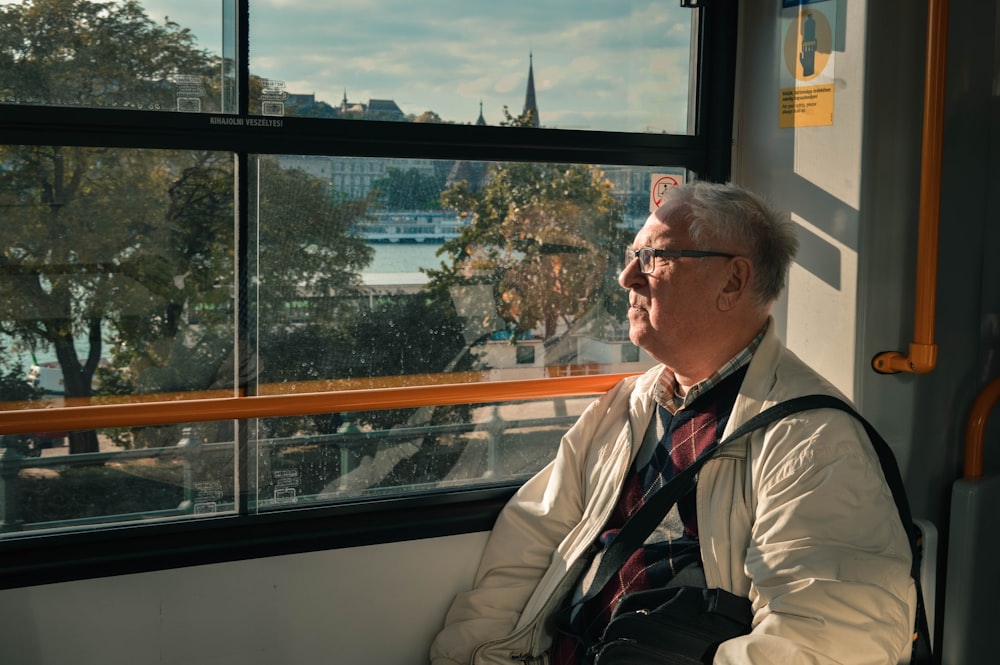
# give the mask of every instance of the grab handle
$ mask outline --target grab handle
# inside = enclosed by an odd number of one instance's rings
[[[983,453],[986,423],[995,405],[1000,398],[1000,376],[990,382],[978,395],[972,407],[967,423],[965,445],[964,469],[963,476],[965,480],[972,480],[980,478],[983,474]]]
[[[909,355],[894,351],[878,353],[872,361],[873,368],[879,373],[888,374],[901,372],[928,373],[936,366],[937,346],[934,342],[934,326],[936,299],[938,242],[940,221],[940,189],[943,133],[948,4],[948,0],[929,0],[921,164],[919,218],[914,317],[914,337],[909,347]]]

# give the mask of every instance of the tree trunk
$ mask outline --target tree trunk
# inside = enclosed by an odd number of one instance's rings
[[[99,452],[99,443],[96,430],[88,430],[84,431],[76,431],[70,432],[68,436],[69,442],[69,453],[72,454]]]
[[[91,384],[101,354],[100,319],[94,318],[89,321],[88,327],[89,351],[86,364],[80,362],[71,336],[65,335],[57,336],[54,341],[55,351],[63,373],[65,398],[88,398],[92,395]],[[99,445],[96,430],[69,432],[69,454],[99,452]]]

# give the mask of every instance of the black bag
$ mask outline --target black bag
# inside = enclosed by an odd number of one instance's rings
[[[683,586],[647,590],[626,595],[615,610],[601,640],[587,653],[596,665],[652,665],[696,665],[711,663],[718,645],[722,642],[750,631],[752,612],[749,600],[722,590]]]
[[[694,587],[671,587],[628,594],[621,600],[601,638],[586,650],[594,665],[692,665],[711,662],[719,643],[750,632],[752,619],[751,602],[723,590]],[[625,524],[608,547],[594,576],[590,591],[579,603],[595,596],[660,522],[704,463],[729,443],[750,432],[800,411],[821,408],[834,408],[851,414],[864,425],[878,457],[904,526],[908,534],[913,555],[911,574],[917,585],[918,605],[917,624],[919,628],[914,646],[915,663],[927,654],[926,618],[920,598],[919,557],[915,531],[898,468],[891,450],[873,427],[849,405],[838,398],[826,395],[809,395],[779,403],[750,419],[715,447],[709,449],[650,496]]]

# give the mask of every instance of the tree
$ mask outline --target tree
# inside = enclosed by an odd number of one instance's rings
[[[441,210],[440,194],[444,186],[444,178],[422,172],[417,169],[402,170],[397,168],[388,168],[385,177],[376,180],[373,184],[381,203],[389,210]]]
[[[342,303],[337,323],[321,325],[314,322],[290,328],[261,339],[261,355],[268,360],[261,370],[261,378],[269,383],[335,379],[368,379],[391,376],[416,376],[443,371],[466,371],[475,368],[476,357],[467,353],[462,324],[451,302],[428,298],[425,293],[409,294],[398,293],[381,295],[369,306],[367,298]],[[380,410],[355,415],[355,422],[379,428],[386,428],[405,422],[409,414],[408,410]],[[339,424],[339,419],[329,420],[328,416],[314,416],[286,424],[281,434],[288,435],[295,429],[322,432]],[[436,416],[441,419],[456,410],[436,409]]]
[[[338,117],[339,109],[332,106],[326,102],[314,99],[306,100],[291,98],[285,104],[284,111],[285,115],[297,117],[324,118],[334,118]],[[259,77],[251,77],[251,92],[255,93],[255,86],[262,88],[259,84]],[[257,96],[251,98],[256,99],[260,99],[260,92],[257,92]]]
[[[533,127],[535,118],[535,109],[528,109],[518,116],[511,115],[508,105],[504,105],[502,109],[502,114],[505,118],[498,124],[508,127]]]
[[[445,124],[445,122],[435,111],[428,110],[413,118],[412,122],[416,123]]]
[[[223,153],[45,146],[4,146],[0,148],[0,203],[6,214],[0,229],[0,330],[27,348],[53,349],[64,374],[66,398],[91,398],[91,384],[108,344],[119,373],[108,381],[109,391],[134,393],[232,386],[233,340],[234,283],[233,172],[231,157]],[[179,77],[218,87],[211,77],[219,61],[196,48],[193,34],[170,21],[159,27],[147,18],[138,2],[94,3],[81,0],[38,0],[0,7],[0,94],[21,102],[111,107],[172,108],[178,93],[173,81]],[[274,321],[299,291],[328,294],[357,284],[357,271],[369,260],[370,252],[359,239],[346,238],[347,231],[363,214],[367,202],[334,202],[321,183],[300,172],[288,172],[263,159],[262,180],[270,184],[259,196],[261,241],[269,244],[268,262],[258,271],[261,318]],[[97,451],[95,431],[70,434],[70,453]]]
[[[480,284],[493,284],[497,310],[516,337],[533,331],[548,341],[572,328],[588,312],[607,322],[621,320],[625,304],[622,291],[616,284],[620,266],[616,258],[629,239],[627,231],[621,226],[621,205],[612,194],[611,185],[597,168],[581,165],[511,163],[492,166],[486,184],[480,193],[473,192],[464,180],[442,194],[442,205],[464,212],[470,220],[458,238],[445,243],[441,251],[451,262],[442,262],[440,270],[428,270],[430,288],[442,298],[456,288]]]
[[[258,230],[254,238],[260,259],[248,267],[253,281],[248,309],[256,318],[252,327],[261,331],[261,367],[245,367],[240,372],[247,377],[258,370],[260,382],[307,380],[312,377],[304,355],[317,350],[318,345],[301,346],[296,334],[306,327],[319,337],[337,338],[341,320],[356,309],[360,271],[371,259],[372,249],[350,231],[364,216],[367,201],[334,199],[323,182],[299,170],[282,168],[276,158],[259,158],[254,181],[262,184],[251,198],[260,202],[251,226]],[[128,376],[103,372],[102,379],[115,394],[232,388],[235,361],[233,342],[233,293],[232,172],[203,161],[184,171],[169,190],[168,225],[171,249],[162,250],[171,267],[166,273],[183,274],[183,279],[170,278],[174,291],[159,310],[151,302],[143,309],[153,314],[115,319],[122,343],[117,349],[114,365],[128,367]],[[178,440],[173,427],[158,433],[138,428],[115,440],[126,446],[164,445]],[[288,353],[277,351],[288,342],[300,353],[290,365]],[[169,291],[172,286],[162,279],[158,286]]]
[[[4,348],[0,347],[0,402],[4,402],[6,407],[10,408],[12,404],[22,406],[27,403],[41,399],[43,393],[41,389],[28,382],[26,369],[20,363],[6,363],[1,356]],[[19,454],[27,456],[36,456],[41,453],[37,438],[27,434],[0,435],[0,447],[16,450]]]
[[[91,381],[102,355],[102,324],[107,320],[126,315],[128,297],[163,298],[167,265],[142,251],[150,246],[148,235],[156,230],[172,170],[182,168],[183,159],[147,152],[50,146],[6,146],[0,149],[0,199],[9,212],[1,232],[3,253],[0,263],[8,277],[0,288],[0,299],[6,312],[17,313],[17,318],[0,321],[3,330],[33,348],[37,344],[52,346],[63,369],[67,397],[90,397]],[[218,90],[221,84],[212,78],[219,60],[196,48],[192,33],[169,21],[160,27],[147,18],[139,2],[97,3],[80,0],[30,0],[0,7],[0,96],[22,103],[150,109],[175,108],[179,76]],[[97,451],[95,432],[77,432],[70,434],[70,452]],[[80,358],[74,340],[82,337],[87,339],[87,352]]]
[[[91,380],[102,356],[102,326],[151,302],[169,298],[171,273],[169,263],[159,257],[156,250],[167,245],[163,236],[162,210],[166,208],[165,194],[170,177],[159,156],[149,152],[101,149],[36,146],[7,146],[0,148],[0,198],[8,213],[0,232],[0,263],[7,278],[0,285],[0,300],[5,316],[0,325],[3,331],[30,348],[38,346],[52,348],[63,371],[66,397],[91,397]],[[97,450],[95,433],[75,432],[70,435],[71,453]],[[76,341],[86,339],[83,357],[78,353]]]
[[[138,1],[97,3],[86,0],[25,0],[24,2],[0,6],[0,97],[22,103],[170,110],[177,107],[179,77],[184,77],[184,84],[218,92],[222,87],[215,74],[220,70],[219,58],[195,47],[196,39],[190,30],[168,20],[161,27],[149,19]],[[218,110],[218,94],[206,97],[202,111]]]
[[[371,199],[351,199],[330,190],[328,184],[297,169],[284,169],[276,157],[263,157],[258,160],[258,176],[253,180],[261,184],[250,195],[259,202],[255,221],[259,236],[258,245],[262,250],[259,264],[255,268],[259,276],[257,305],[261,325],[268,330],[296,325],[287,315],[290,304],[303,299],[308,302],[311,316],[331,322],[347,297],[357,295],[361,282],[360,272],[372,259],[374,251],[354,229],[364,225]]]

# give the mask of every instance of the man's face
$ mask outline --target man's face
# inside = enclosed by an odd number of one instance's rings
[[[674,369],[685,366],[693,354],[697,354],[717,333],[717,298],[726,281],[725,257],[685,258],[667,258],[655,257],[652,273],[642,274],[639,261],[635,260],[626,265],[619,277],[620,284],[629,291],[630,340],[645,350],[655,359]],[[720,249],[695,247],[689,236],[682,208],[670,203],[658,211],[662,221],[655,214],[650,216],[635,237],[632,248],[652,247],[658,249]]]

